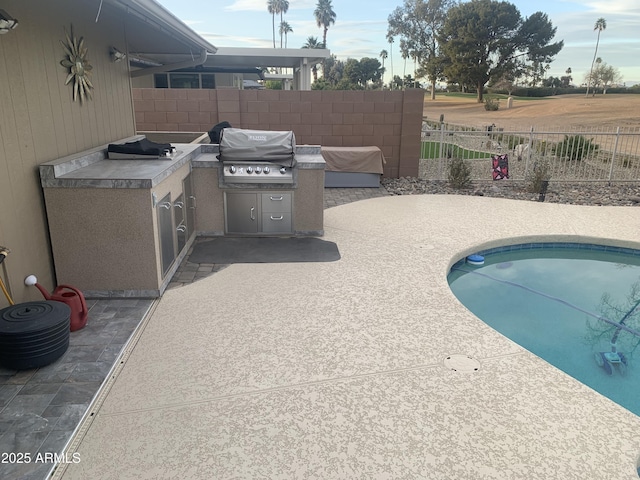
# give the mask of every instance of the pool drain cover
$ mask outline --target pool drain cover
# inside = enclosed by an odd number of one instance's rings
[[[458,372],[471,372],[478,371],[480,367],[480,362],[473,358],[467,355],[456,354],[450,355],[445,358],[443,364],[449,369]]]

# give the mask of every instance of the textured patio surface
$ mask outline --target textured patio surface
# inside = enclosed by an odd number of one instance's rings
[[[332,263],[235,264],[203,279],[166,291],[102,403],[73,446],[82,461],[62,466],[63,479],[124,479],[333,478],[518,479],[635,479],[640,445],[640,419],[497,333],[467,311],[452,294],[445,279],[450,264],[481,248],[532,240],[596,241],[639,248],[640,217],[634,207],[587,207],[476,197],[425,195],[374,198],[325,210],[325,239],[337,243],[342,259]],[[477,371],[454,371],[443,361],[452,354],[472,358],[480,364]]]

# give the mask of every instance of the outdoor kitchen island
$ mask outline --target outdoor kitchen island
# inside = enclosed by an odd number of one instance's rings
[[[223,178],[221,162],[217,160],[218,144],[173,144],[175,151],[168,157],[153,159],[108,159],[106,146],[40,165],[40,173],[47,213],[57,283],[75,285],[88,297],[129,297],[152,298],[161,296],[197,236],[247,235],[254,236],[323,236],[324,163],[319,146],[296,146],[296,163],[288,183],[226,183]],[[246,201],[255,203],[249,206],[250,216],[255,216],[257,229],[245,232],[233,217]],[[132,137],[121,142],[128,142],[140,137]]]

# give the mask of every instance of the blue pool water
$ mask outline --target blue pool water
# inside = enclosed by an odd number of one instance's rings
[[[473,266],[462,260],[453,266],[448,276],[449,285],[456,296],[469,310],[486,323],[515,342],[631,411],[640,416],[640,250],[571,243],[545,243],[509,246],[478,253],[485,257],[485,265]]]

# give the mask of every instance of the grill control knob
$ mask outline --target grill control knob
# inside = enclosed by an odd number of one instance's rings
[[[285,174],[286,173],[286,169],[285,167],[281,167],[279,171],[280,171],[281,174]]]
[[[232,164],[229,168],[229,172],[232,174],[236,173],[236,169],[237,170],[235,166],[233,165]]]
[[[255,170],[256,174],[257,174],[261,173],[262,169],[260,166],[256,166]]]
[[[264,172],[264,174],[268,174],[270,172],[270,168],[267,166],[265,166],[263,170]]]
[[[251,174],[253,171],[253,167],[249,166],[246,168],[246,172],[249,174]]]

